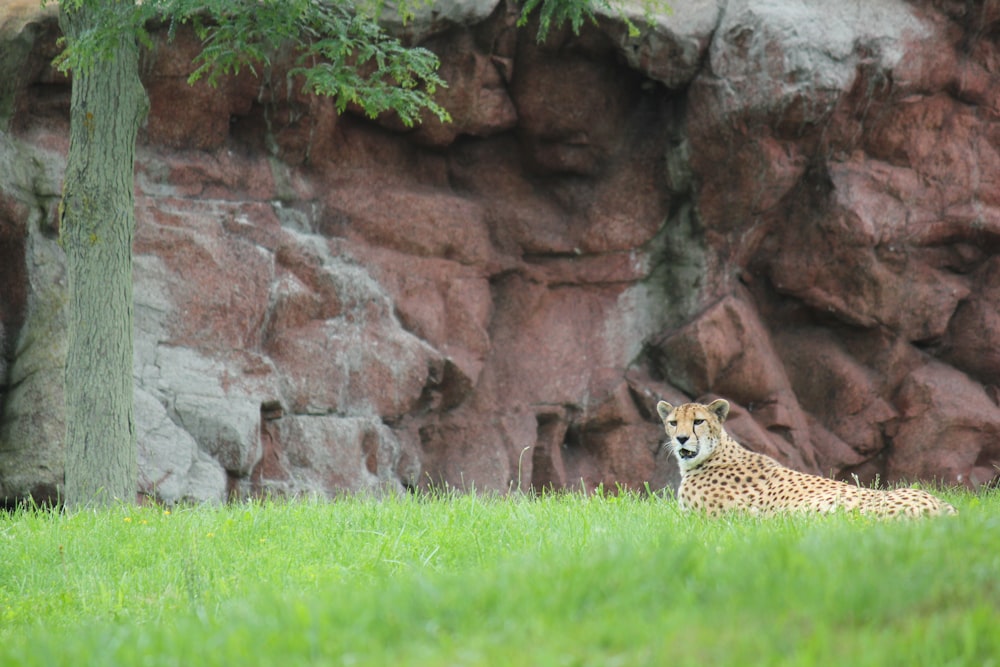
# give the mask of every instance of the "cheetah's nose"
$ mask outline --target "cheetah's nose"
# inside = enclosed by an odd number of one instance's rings
[[[675,435],[676,445],[676,452],[681,459],[688,460],[694,458],[697,454],[697,448],[690,448],[685,446],[690,439],[690,435]]]

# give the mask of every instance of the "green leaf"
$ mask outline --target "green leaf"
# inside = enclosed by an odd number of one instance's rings
[[[290,47],[297,51],[296,67],[290,73],[301,78],[308,92],[331,97],[340,113],[354,105],[371,117],[394,110],[406,126],[419,122],[425,110],[443,121],[451,120],[446,110],[433,101],[434,92],[448,85],[438,74],[440,62],[430,50],[405,46],[396,38],[386,33],[376,21],[385,9],[386,0],[360,0],[356,3],[340,0],[145,0],[136,4],[128,0],[62,0],[61,12],[74,12],[84,7],[102,14],[96,28],[67,40],[66,47],[54,62],[61,71],[91,68],[99,59],[112,58],[121,35],[131,35],[148,49],[153,43],[146,26],[153,18],[167,23],[168,38],[175,38],[178,26],[190,25],[203,44],[188,82],[204,80],[216,86],[221,77],[239,74],[246,68],[256,75],[263,68],[268,68],[279,51]],[[595,22],[597,8],[619,14],[633,34],[639,30],[611,0],[525,0],[517,23],[524,26],[535,11],[539,17],[537,39],[544,40],[551,29],[567,24],[577,33],[586,21]],[[433,5],[432,0],[399,0],[392,7],[404,22],[412,19],[417,5]],[[663,6],[662,0],[645,0],[646,8]]]
[[[585,22],[597,24],[596,10],[603,9],[605,13],[617,16],[626,26],[630,36],[635,37],[640,34],[640,30],[626,14],[624,4],[614,3],[610,0],[525,0],[521,7],[521,12],[516,23],[520,27],[526,26],[533,13],[538,12],[539,22],[536,38],[538,42],[544,42],[551,30],[568,24],[577,35]],[[665,0],[643,0],[643,10],[646,21],[652,24],[654,12],[658,11],[670,13],[670,9]]]

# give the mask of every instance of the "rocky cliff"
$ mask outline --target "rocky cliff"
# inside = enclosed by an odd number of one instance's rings
[[[437,484],[480,489],[669,485],[677,479],[652,408],[655,401],[724,396],[737,405],[729,429],[746,444],[802,470],[872,481],[924,479],[975,486],[995,481],[1000,463],[1000,258],[1000,154],[998,148],[1000,2],[878,0],[858,3],[680,0],[633,36],[616,16],[537,44],[504,1],[446,2],[397,31],[440,54],[452,121],[404,129],[390,117],[337,116],[329,101],[304,96],[280,64],[258,79],[247,73],[213,88],[185,83],[198,45],[189,34],[158,41],[142,67],[152,106],[138,146],[136,243],[136,411],[142,491],[165,501],[421,487]],[[0,8],[0,341],[1,346],[0,497],[54,497],[62,476],[61,366],[65,340],[63,262],[55,215],[67,145],[69,84],[49,66],[58,32],[51,10],[18,0]]]

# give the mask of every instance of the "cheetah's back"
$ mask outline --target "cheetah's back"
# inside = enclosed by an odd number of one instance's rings
[[[720,448],[714,460],[699,469],[689,471],[682,481],[679,496],[685,507],[716,513],[731,510],[743,510],[755,513],[856,511],[879,516],[912,516],[956,514],[954,507],[923,490],[908,488],[881,490],[866,488],[786,468],[772,458],[746,450],[733,441],[734,448]]]

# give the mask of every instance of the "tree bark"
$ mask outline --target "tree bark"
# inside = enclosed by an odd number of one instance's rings
[[[139,78],[139,49],[134,34],[122,34],[109,57],[98,57],[92,67],[72,74],[70,144],[61,205],[60,236],[67,257],[69,338],[65,372],[66,442],[64,501],[67,507],[100,506],[117,501],[136,502],[137,468],[133,399],[133,328],[132,243],[135,223],[134,166],[137,131],[149,105]],[[61,8],[60,23],[69,43],[102,20],[102,13],[134,11],[132,1],[102,0],[83,3],[77,10]]]

